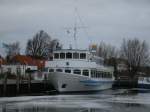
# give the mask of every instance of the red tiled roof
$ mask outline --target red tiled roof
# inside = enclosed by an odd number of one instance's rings
[[[16,55],[13,59],[13,60],[15,63],[19,63],[25,65],[23,64],[28,65],[38,66],[39,69],[45,67],[45,60],[35,59],[29,56],[21,55]]]
[[[5,64],[6,64],[6,62],[1,56],[0,58],[0,65]]]
[[[17,56],[13,57],[12,61],[17,63],[17,62],[21,64],[30,65],[35,65],[34,61],[33,60],[30,56],[19,55],[15,55]]]

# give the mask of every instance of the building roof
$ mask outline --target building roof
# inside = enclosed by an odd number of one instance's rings
[[[45,60],[37,59],[35,59],[30,56],[21,55],[17,55],[13,57],[12,62],[15,64],[19,64],[17,63],[24,65],[36,66],[40,69],[45,67]]]
[[[0,65],[5,64],[6,64],[6,60],[0,56]]]
[[[21,55],[17,55],[13,57],[12,60],[13,63],[19,63],[25,65],[35,65],[34,61],[33,60],[30,56]]]

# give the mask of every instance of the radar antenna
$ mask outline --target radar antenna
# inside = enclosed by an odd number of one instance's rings
[[[75,22],[73,27],[65,27],[66,31],[67,29],[67,34],[69,34],[71,29],[72,31],[73,29],[73,35],[75,47],[75,49],[78,49],[77,40],[77,36],[78,30],[83,28],[87,28],[88,27],[81,25],[83,26],[77,26],[77,20],[75,16]],[[75,8],[75,12],[77,15],[80,20],[81,18],[79,16],[77,9],[78,8]]]
[[[67,34],[70,34],[71,33],[70,30],[74,31],[73,32],[74,43],[75,49],[78,49],[77,41],[78,42],[77,40],[78,38],[77,39],[77,34],[79,29],[83,28],[85,33],[87,36],[88,37],[89,37],[88,33],[85,29],[86,28],[87,28],[84,24],[84,23],[81,18],[78,12],[77,5],[77,0],[74,0],[74,5],[75,3],[74,9],[75,17],[74,26],[72,27],[66,27],[65,29],[67,30]],[[77,20],[79,20],[79,21],[82,26],[78,26],[77,24]],[[88,39],[90,40],[90,44],[91,43],[91,39],[89,38]]]

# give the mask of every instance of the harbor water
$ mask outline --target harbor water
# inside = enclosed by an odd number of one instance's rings
[[[59,94],[55,95],[39,96],[29,96],[11,97],[6,97],[0,98],[0,112],[149,112],[150,110],[150,93],[142,93],[124,89],[120,89],[116,90],[110,90],[102,91],[97,93],[85,94]]]

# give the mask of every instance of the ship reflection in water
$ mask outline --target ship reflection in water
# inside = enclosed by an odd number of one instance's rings
[[[149,112],[150,108],[150,93],[141,93],[123,92],[126,90],[118,90],[114,92],[115,91],[109,90],[111,91],[107,91],[95,94],[81,95],[83,94],[77,95],[62,95],[42,96],[30,96],[22,97],[4,98],[0,98],[0,112]]]

